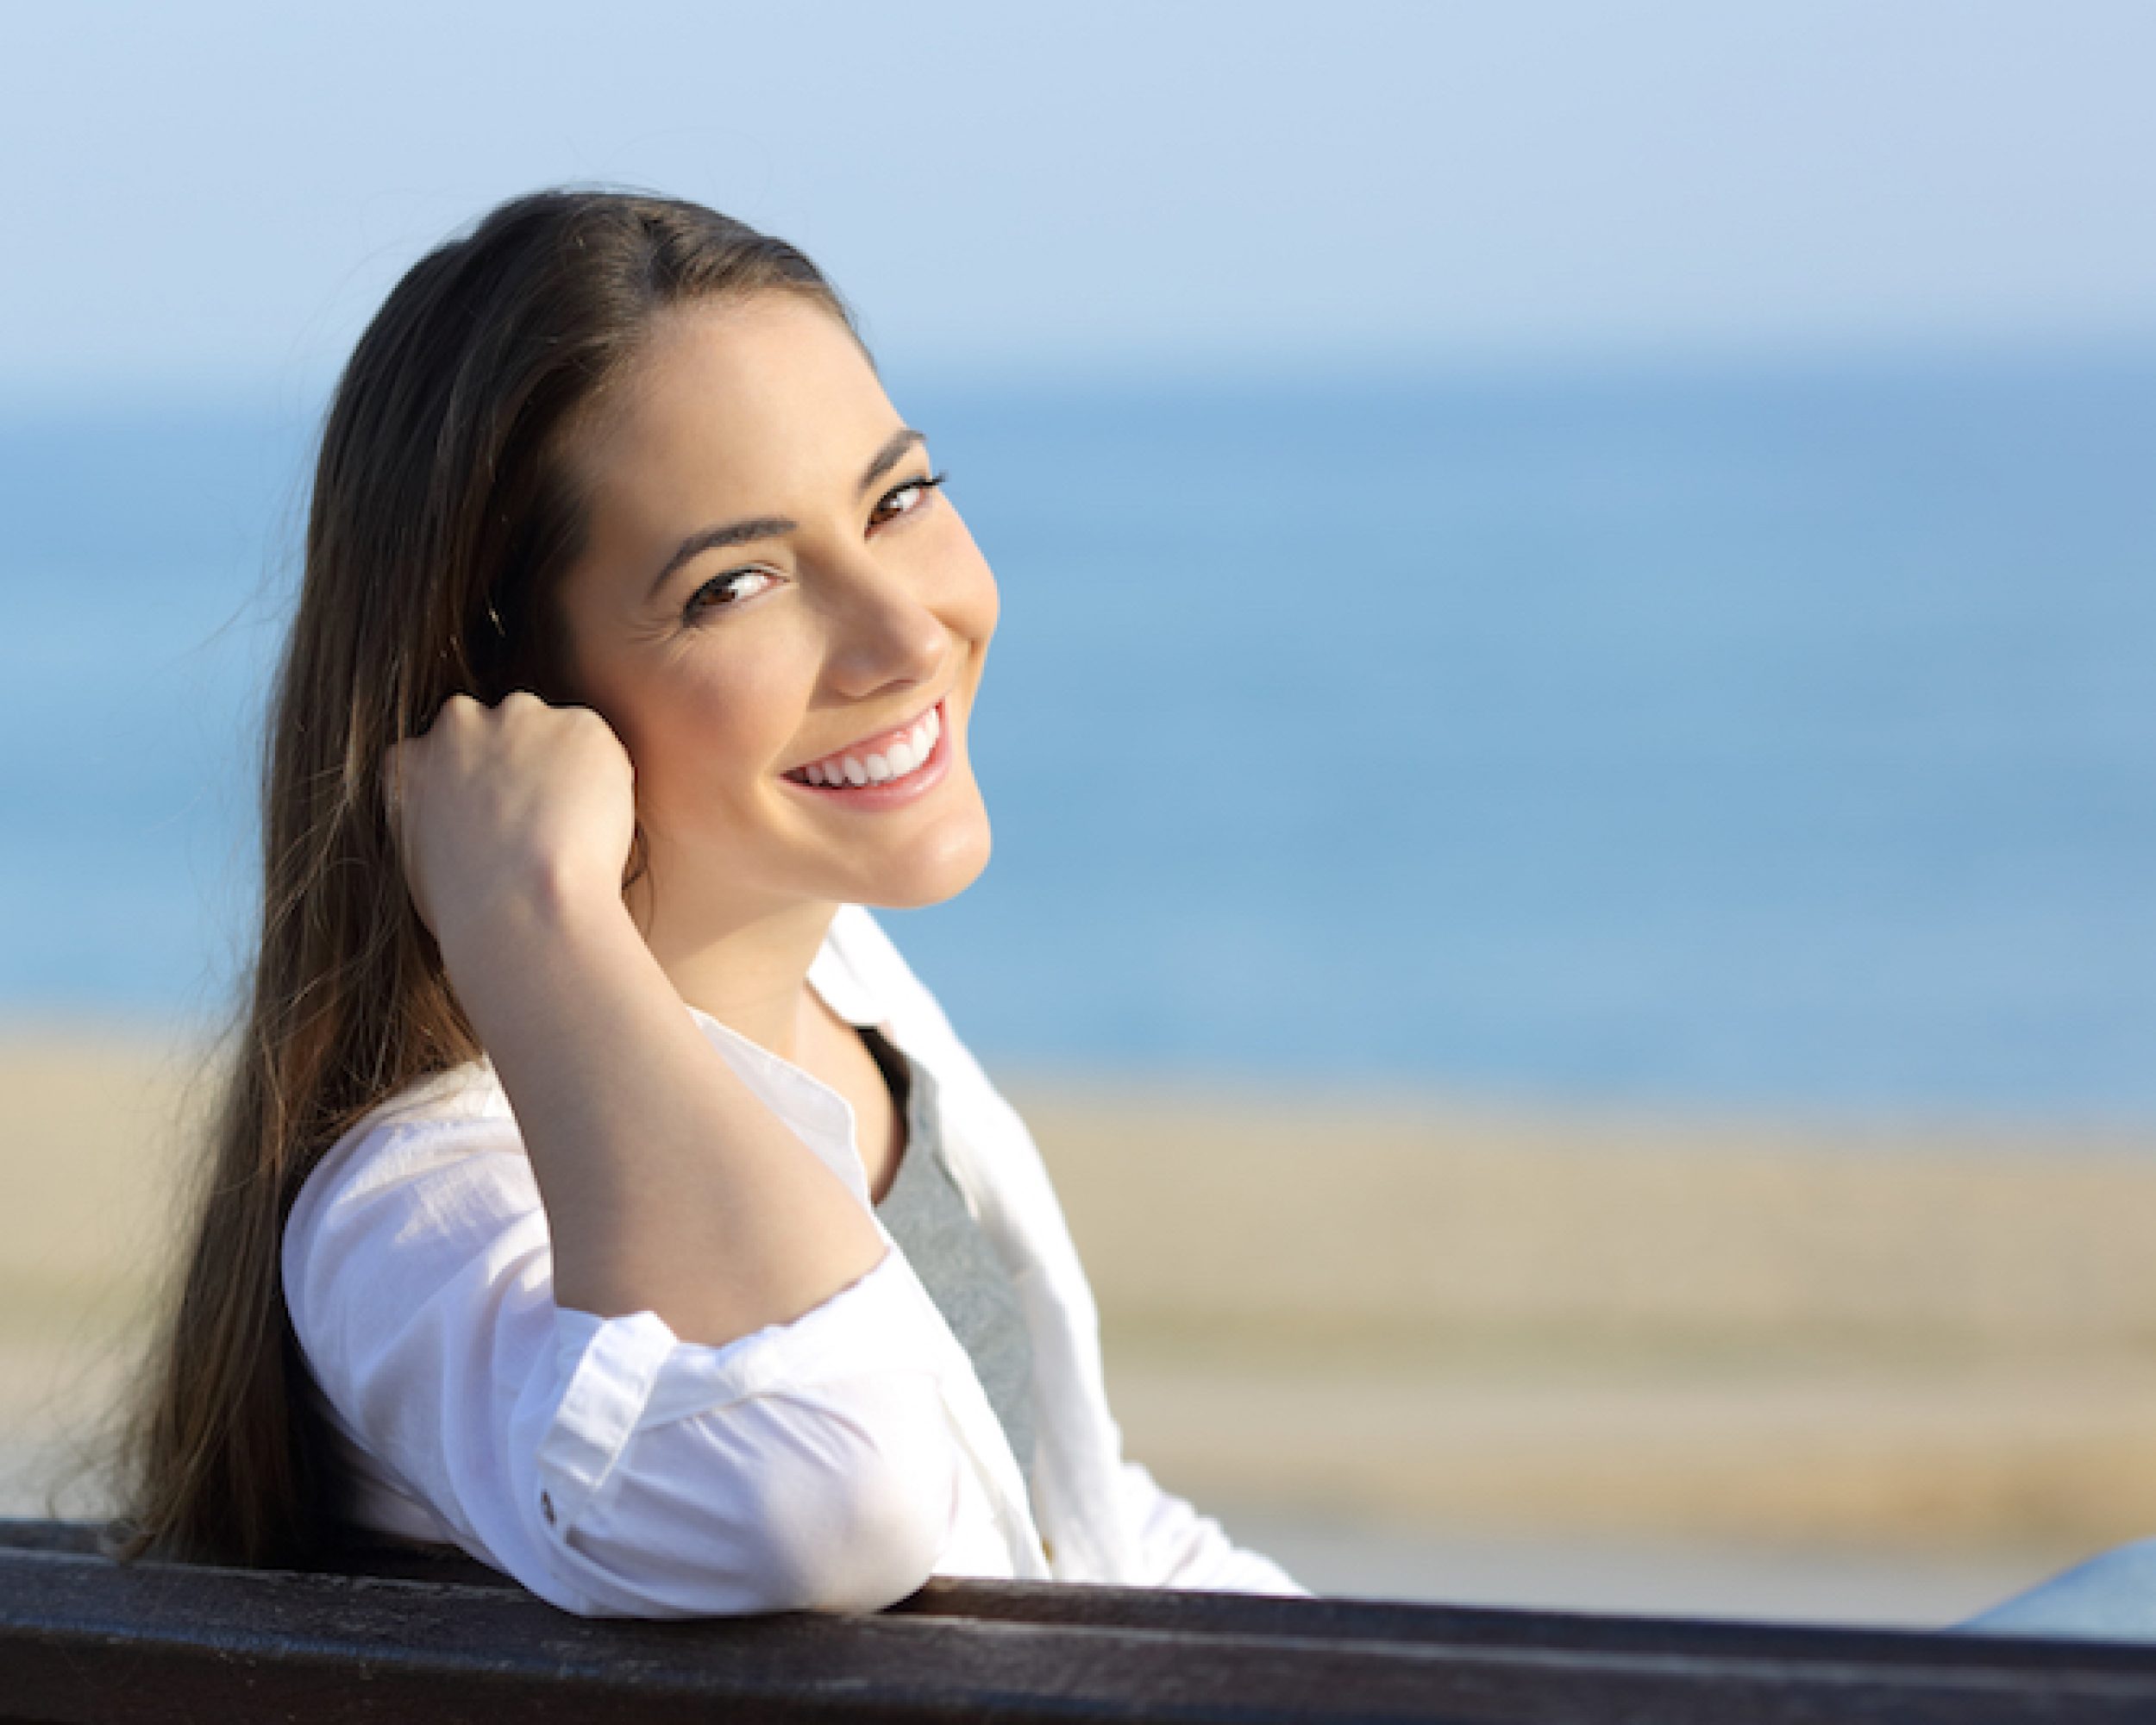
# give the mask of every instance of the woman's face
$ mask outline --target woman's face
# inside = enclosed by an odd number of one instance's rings
[[[935,486],[924,443],[901,420],[850,334],[821,305],[780,293],[667,312],[618,390],[573,436],[568,453],[590,499],[590,541],[561,593],[577,694],[609,721],[630,754],[650,872],[649,906],[673,939],[695,941],[808,900],[906,906],[941,901],[970,884],[988,860],[990,829],[967,751],[968,724],[999,607],[994,579],[956,510]],[[855,788],[844,765],[848,756],[874,781]]]

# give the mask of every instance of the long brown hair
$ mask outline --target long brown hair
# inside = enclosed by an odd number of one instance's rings
[[[661,310],[692,301],[787,292],[823,304],[859,338],[850,311],[809,260],[793,247],[695,204],[611,191],[551,191],[508,202],[409,270],[363,334],[334,393],[313,480],[300,595],[270,704],[263,753],[261,925],[203,1166],[195,1220],[128,1436],[126,1513],[108,1532],[111,1551],[246,1564],[307,1562],[340,1542],[342,1483],[291,1324],[279,1273],[282,1231],[302,1183],[329,1149],[368,1111],[419,1077],[478,1058],[481,1049],[408,894],[383,808],[382,770],[392,743],[423,731],[454,693],[492,703],[519,687],[563,698],[555,591],[581,549],[586,515],[564,450],[569,427],[621,373]]]

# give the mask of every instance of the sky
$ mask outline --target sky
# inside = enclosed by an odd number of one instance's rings
[[[1511,365],[1876,348],[2156,342],[2156,7],[2136,0],[1744,0],[1403,4],[928,0],[928,3],[482,4],[98,3],[7,7],[0,28],[1,398],[310,390],[334,373],[373,306],[411,260],[505,196],[559,181],[630,183],[699,198],[803,245],[857,305],[887,368],[977,377],[1434,363]]]

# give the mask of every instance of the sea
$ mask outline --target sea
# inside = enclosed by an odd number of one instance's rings
[[[885,922],[991,1071],[1432,1092],[1495,1101],[2156,1124],[2156,350],[1532,369],[1369,366],[1353,372],[893,383],[1000,580],[1003,607],[973,736],[996,840],[988,871],[958,899]],[[268,401],[110,400],[0,411],[0,1021],[216,1026],[243,974],[254,894],[260,697],[291,604],[318,395]]]

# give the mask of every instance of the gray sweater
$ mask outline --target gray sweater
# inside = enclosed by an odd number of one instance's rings
[[[896,1176],[875,1210],[966,1352],[1031,1486],[1034,1455],[1031,1346],[1016,1288],[948,1170],[940,1145],[940,1119],[933,1076],[870,1026],[860,1032],[882,1070],[906,1122],[906,1139]]]

